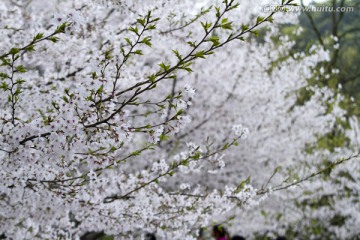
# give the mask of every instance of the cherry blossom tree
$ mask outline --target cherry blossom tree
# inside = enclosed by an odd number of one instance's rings
[[[1,206],[0,233],[11,239],[76,239],[88,232],[104,232],[122,239],[136,238],[146,231],[153,232],[165,239],[196,239],[198,229],[223,220],[234,219],[242,214],[255,212],[258,204],[265,201],[265,208],[275,203],[273,199],[286,199],[287,195],[277,191],[302,182],[302,176],[311,176],[321,158],[331,156],[333,166],[343,163],[337,160],[340,156],[352,154],[350,150],[334,154],[322,151],[306,152],[304,146],[315,143],[320,135],[326,134],[345,113],[338,105],[339,97],[328,88],[312,87],[314,94],[304,106],[296,106],[296,91],[307,84],[306,80],[317,74],[316,65],[320,62],[329,60],[328,53],[316,45],[309,53],[288,54],[293,43],[283,36],[281,46],[272,40],[278,33],[276,24],[296,20],[295,16],[272,12],[265,14],[260,12],[263,1],[256,4],[248,2],[238,4],[235,0],[194,2],[190,1],[79,1],[55,1],[48,7],[40,1],[30,0],[25,2],[1,1],[1,31],[4,38],[0,45],[1,130],[0,143],[1,175],[0,202]],[[259,230],[259,216],[249,214],[247,232]],[[279,7],[293,6],[294,0],[279,1]],[[303,167],[295,178],[293,171],[298,166]],[[264,30],[262,42],[255,39]],[[246,226],[242,223],[233,230],[238,231]],[[333,185],[329,181],[325,191],[330,191]],[[311,192],[318,186],[305,185]],[[333,103],[331,111],[324,102]],[[291,182],[282,181],[291,175]],[[272,197],[273,190],[279,195]]]

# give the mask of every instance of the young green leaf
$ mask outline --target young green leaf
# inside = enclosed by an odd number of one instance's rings
[[[208,41],[212,42],[214,46],[216,46],[220,45],[219,37],[214,35],[215,36],[211,36],[207,41]]]
[[[163,63],[160,63],[159,65],[164,71],[168,71],[170,69],[170,65],[167,65]]]
[[[125,41],[131,46],[133,46],[132,42],[129,38],[125,38]]]
[[[226,22],[226,23],[221,25],[221,28],[225,30],[233,30],[232,26],[232,22]]]
[[[11,51],[10,49],[9,54],[14,55],[20,52],[20,49],[16,48],[11,48]]]
[[[156,78],[156,76],[157,75],[153,74],[148,77],[148,78],[151,82],[155,82]]]
[[[33,42],[34,42],[41,39],[42,37],[43,39],[44,34],[43,33],[39,33],[33,38]]]
[[[200,58],[204,58],[205,60],[205,52],[204,51],[200,51],[198,52],[197,52],[193,55],[196,57]]]
[[[136,50],[131,53],[138,55],[143,55],[142,50]]]
[[[220,18],[221,14],[220,11],[220,7],[215,7],[216,11],[216,17],[219,18]]]
[[[129,31],[133,32],[137,35],[139,36],[139,31],[137,27],[131,27],[130,26]]]
[[[142,43],[150,47],[152,47],[151,38],[152,37],[146,37],[139,43]]]
[[[47,40],[51,41],[51,42],[55,43],[59,41],[59,38],[54,36],[52,37],[47,38]]]
[[[182,59],[182,57],[177,50],[171,50],[173,51],[175,55],[178,59],[180,62]]]
[[[265,18],[263,17],[258,16],[257,19],[256,24],[258,24],[264,21]]]
[[[257,38],[259,36],[259,32],[256,30],[251,31],[252,35],[253,33]]]
[[[58,26],[54,33],[56,34],[61,33],[65,33],[65,30],[68,25],[67,22],[62,23],[60,26]]]
[[[139,18],[138,20],[137,18],[137,22],[144,27],[146,23],[146,20],[144,19]]]
[[[20,65],[16,67],[15,71],[18,72],[25,73],[26,71],[26,69],[21,65]]]
[[[196,43],[194,42],[188,41],[189,42],[187,42],[189,46],[190,44],[190,46],[195,48],[196,47]]]
[[[206,33],[207,33],[210,28],[212,25],[212,23],[204,22],[206,23],[202,22],[201,23],[201,24],[203,27]]]

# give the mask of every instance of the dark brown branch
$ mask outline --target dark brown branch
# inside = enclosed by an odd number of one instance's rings
[[[309,20],[313,30],[314,31],[316,35],[318,40],[322,46],[325,46],[323,41],[322,38],[321,34],[317,27],[313,18],[310,13],[309,14],[306,10],[305,13]],[[303,2],[303,0],[301,0],[301,4],[304,8],[305,6]]]

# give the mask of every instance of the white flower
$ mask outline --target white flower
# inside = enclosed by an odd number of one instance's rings
[[[72,22],[78,25],[82,25],[86,22],[85,21],[83,17],[80,13],[79,11],[71,10],[67,15],[68,21]]]
[[[218,165],[219,163],[219,168],[222,169],[225,167],[225,162],[223,160],[219,160]]]
[[[188,104],[187,103],[187,102],[181,99],[179,99],[177,104],[177,108],[179,109],[183,109],[183,110],[187,109]]]
[[[341,71],[338,69],[332,69],[332,73],[337,74]]]
[[[183,184],[180,184],[180,189],[183,190],[187,189],[190,190],[190,185],[185,183],[181,183]]]
[[[176,127],[174,127],[174,131],[175,133],[179,132],[181,128],[183,128],[188,124],[192,121],[191,120],[190,116],[186,115],[182,116],[178,116],[178,123]]]
[[[89,66],[90,70],[93,72],[99,73],[101,71],[102,67],[99,62],[99,60],[95,59],[91,59],[88,66]]]
[[[157,128],[154,132],[150,133],[150,135],[148,141],[152,143],[156,143],[160,141],[160,137],[162,134],[164,130],[164,128],[165,127],[161,126]]]
[[[160,172],[162,174],[166,172],[169,168],[168,164],[166,163],[164,159],[163,159],[158,162],[158,163],[156,162],[153,164],[152,169],[153,172]]]
[[[181,125],[185,125],[191,122],[191,120],[190,116],[186,115],[182,116],[179,116],[178,119]]]
[[[67,19],[66,20],[69,24],[66,28],[65,30],[68,34],[73,32],[74,31],[78,31],[83,24],[84,26],[85,21],[83,17],[82,16],[79,11],[71,10],[66,16]]]
[[[97,177],[96,171],[95,173],[92,169],[87,175],[90,179],[90,180],[94,180],[98,178]]]
[[[239,125],[235,125],[232,127],[232,131],[233,130],[235,135],[238,136],[239,136],[243,139],[247,138],[249,133],[249,132],[248,128],[243,127],[240,123]]]
[[[194,96],[196,92],[196,91],[195,89],[190,86],[192,85],[186,84],[184,88],[186,93],[190,96],[188,97],[192,97],[190,98],[194,97]]]
[[[165,109],[163,109],[161,113],[161,117],[160,115],[161,119],[165,119],[167,116],[167,110]]]
[[[63,14],[55,13],[53,16],[53,17],[50,22],[53,25],[58,26],[67,21],[66,20],[66,19],[64,15]]]

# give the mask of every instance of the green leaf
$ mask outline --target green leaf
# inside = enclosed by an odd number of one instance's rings
[[[30,45],[26,47],[25,50],[29,52],[31,52],[35,51],[34,45]]]
[[[220,7],[215,7],[216,11],[216,16],[218,19],[221,15],[220,11]]]
[[[257,19],[256,24],[258,24],[264,21],[265,18],[263,17],[258,16]]]
[[[21,88],[17,88],[14,94],[16,96],[20,95],[21,93]]]
[[[137,22],[144,27],[146,23],[146,20],[144,19],[139,18],[138,20],[137,18]]]
[[[206,33],[207,31],[208,33],[208,28],[209,30],[212,25],[212,23],[204,22],[206,23],[202,22],[201,23],[201,24],[203,27]]]
[[[153,19],[150,21],[148,22],[151,23],[156,22],[160,20],[160,18],[157,18]]]
[[[142,50],[136,50],[131,53],[138,55],[143,55]]]
[[[33,38],[33,42],[34,42],[43,38],[44,34],[43,33],[39,33]]]
[[[61,33],[65,33],[65,30],[68,24],[69,23],[65,22],[63,23],[59,26],[57,28],[54,33],[56,34]]]
[[[103,93],[103,90],[104,86],[102,85],[98,88],[97,93],[99,94]]]
[[[180,62],[182,59],[182,57],[177,50],[172,50],[176,56],[179,60]]]
[[[130,39],[128,38],[124,38],[127,43],[132,46],[133,46],[133,45]]]
[[[265,217],[267,216],[267,214],[265,210],[261,210],[261,215]]]
[[[9,59],[4,57],[5,58],[1,58],[2,63],[1,64],[0,66],[11,66],[10,61]]]
[[[191,157],[193,158],[191,159],[198,160],[199,160],[201,156],[201,152],[197,151],[195,155]]]
[[[196,46],[196,42],[189,41],[187,42],[189,46],[190,44],[190,46],[195,48]]]
[[[229,148],[230,144],[229,143],[225,143],[225,144],[222,149],[223,150],[225,150]]]
[[[164,141],[170,138],[170,136],[162,134],[161,134],[159,138],[161,140],[159,141]]]
[[[222,24],[221,27],[222,29],[227,30],[233,30],[232,27],[232,22],[227,22],[226,24]]]
[[[239,37],[236,39],[239,39],[241,41],[245,41],[245,38],[243,37]]]
[[[191,68],[187,67],[180,67],[178,68],[186,71],[189,73],[193,72],[193,70]]]
[[[153,74],[148,77],[148,78],[151,82],[155,82],[156,78],[156,76],[157,75]]]
[[[16,80],[16,84],[22,85],[20,84],[27,82],[23,79],[20,78]]]
[[[6,78],[10,78],[8,74],[0,72],[0,78],[5,79]]]
[[[54,36],[52,37],[47,38],[47,40],[52,42],[55,43],[59,41],[59,38]]]
[[[112,52],[111,48],[109,51],[108,49],[105,53],[105,59],[109,60],[113,58],[111,54]]]
[[[227,41],[229,41],[233,38],[234,34],[235,33],[230,33],[227,39]]]
[[[253,33],[257,38],[259,36],[259,32],[257,30],[254,30],[250,32]]]
[[[125,57],[126,53],[125,54],[125,50],[122,46],[120,49],[120,50],[123,56]]]
[[[191,68],[190,67],[192,64],[192,62],[189,62],[184,64],[180,67],[178,68],[184,70],[185,70],[190,73],[193,72]]]
[[[242,30],[243,32],[248,30],[249,28],[250,27],[246,25],[242,25]]]
[[[151,38],[152,37],[145,37],[140,43],[146,44],[147,46],[152,47]]]
[[[196,58],[201,58],[205,59],[205,52],[203,51],[198,51],[200,52],[196,52],[193,56],[198,57]]]
[[[118,149],[114,146],[113,145],[109,151],[112,152],[114,152]]]
[[[233,6],[229,8],[229,11],[235,9],[239,7],[241,5],[238,3]]]
[[[133,32],[137,35],[139,36],[138,28],[136,27],[131,27],[130,26],[129,31]]]
[[[21,65],[20,65],[16,67],[15,71],[18,72],[24,73],[27,72],[25,68]]]
[[[170,65],[167,65],[163,63],[160,63],[159,65],[164,71],[168,71],[170,69]]]
[[[8,88],[8,84],[7,83],[3,81],[0,86],[0,89],[4,89],[2,90],[6,91],[10,88]]]
[[[214,46],[216,46],[220,45],[219,37],[214,35],[215,36],[211,36],[207,41],[211,41],[212,42]]]
[[[150,25],[145,29],[148,30],[155,30],[156,29],[156,25]]]
[[[20,52],[20,49],[16,48],[11,48],[11,51],[10,49],[9,54],[14,55]]]
[[[62,98],[67,104],[69,102],[68,98],[65,96],[63,96]]]
[[[250,175],[247,179],[242,181],[237,187],[235,191],[235,193],[238,193],[244,189],[245,185],[250,183]]]
[[[151,17],[151,11],[149,9],[147,16],[147,20],[150,21]]]
[[[183,109],[180,109],[176,114],[174,117],[176,117],[182,114],[184,111]]]

